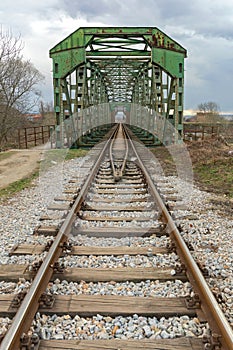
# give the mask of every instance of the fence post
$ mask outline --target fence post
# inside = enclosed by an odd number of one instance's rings
[[[37,136],[36,138],[36,127],[32,128],[34,129],[34,141],[36,147]]]
[[[20,150],[20,129],[18,129],[18,147]]]
[[[41,126],[42,131],[41,129],[42,133],[42,144],[44,144],[44,126]]]
[[[26,150],[28,148],[27,139],[27,130],[28,129],[24,128],[25,134],[25,142]]]

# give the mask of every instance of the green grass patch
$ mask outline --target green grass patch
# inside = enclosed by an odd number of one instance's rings
[[[209,191],[225,195],[233,199],[233,159],[229,157],[229,158],[220,159],[208,162],[207,164],[199,164],[194,167],[194,171],[198,182],[205,186]]]
[[[171,155],[166,147],[162,146],[158,146],[156,147],[150,149],[150,150],[155,157],[159,162],[166,176],[172,175],[176,175],[177,174],[175,162]]]
[[[226,155],[225,149],[215,147],[211,144],[203,147],[196,143],[193,144],[189,154],[191,158],[195,181],[200,188],[216,194],[230,198],[233,198],[233,158]],[[151,150],[162,166],[165,175],[177,175],[176,170],[175,161],[173,160],[171,155],[166,147],[159,146]]]
[[[39,170],[37,170],[29,176],[20,180],[14,182],[7,186],[6,188],[0,189],[0,199],[3,201],[11,197],[18,192],[26,188],[32,187],[32,181],[38,177],[39,175]]]
[[[78,157],[82,157],[86,156],[86,155],[88,152],[88,150],[80,149],[69,149],[66,155],[65,160],[70,160]]]
[[[45,152],[43,158],[40,163],[40,168],[43,172],[49,170],[49,168],[57,164],[60,164],[66,160],[70,160],[79,157],[84,157],[88,152],[87,150],[79,149],[53,149]]]

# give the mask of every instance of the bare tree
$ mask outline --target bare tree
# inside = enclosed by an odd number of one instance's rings
[[[198,112],[199,116],[200,114],[205,118],[203,118],[206,122],[215,123],[221,120],[220,114],[219,113],[220,109],[217,103],[210,101],[209,102],[205,102],[198,105]]]
[[[14,38],[11,33],[1,30],[0,33],[0,144],[7,140],[9,135],[19,124],[21,115],[27,113],[31,112],[33,107],[37,106],[40,95],[40,91],[36,87],[37,84],[43,80],[43,76],[33,65],[30,61],[23,60],[22,52],[23,46],[20,37]]]
[[[41,100],[40,102],[39,109],[40,114],[44,116],[46,113],[50,113],[54,112],[54,110],[53,103],[51,102],[46,102],[46,103]]]
[[[208,102],[202,103],[198,105],[198,109],[200,112],[207,113],[219,113],[219,109],[220,109],[217,103],[210,101]]]

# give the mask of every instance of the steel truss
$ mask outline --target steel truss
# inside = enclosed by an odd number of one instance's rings
[[[176,42],[157,28],[114,27],[108,28],[80,28],[74,32],[50,50],[50,56],[53,60],[54,101],[57,124],[57,147],[63,147],[65,142],[69,146],[78,140],[86,133],[103,125],[113,122],[116,111],[125,110],[127,123],[141,127],[154,134],[159,142],[164,143],[179,142],[182,138],[182,131],[184,79],[184,59],[186,55],[186,50]]]

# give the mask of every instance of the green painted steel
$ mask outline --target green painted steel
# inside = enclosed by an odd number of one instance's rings
[[[50,51],[50,56],[53,60],[54,102],[57,121],[57,134],[58,146],[62,147],[66,143],[70,146],[87,132],[96,127],[113,122],[117,111],[124,111],[128,123],[145,129],[156,136],[159,141],[165,143],[178,142],[182,137],[184,74],[184,59],[188,53],[183,47],[156,27],[103,27],[95,28],[90,27],[86,28],[80,28],[56,45]]]

